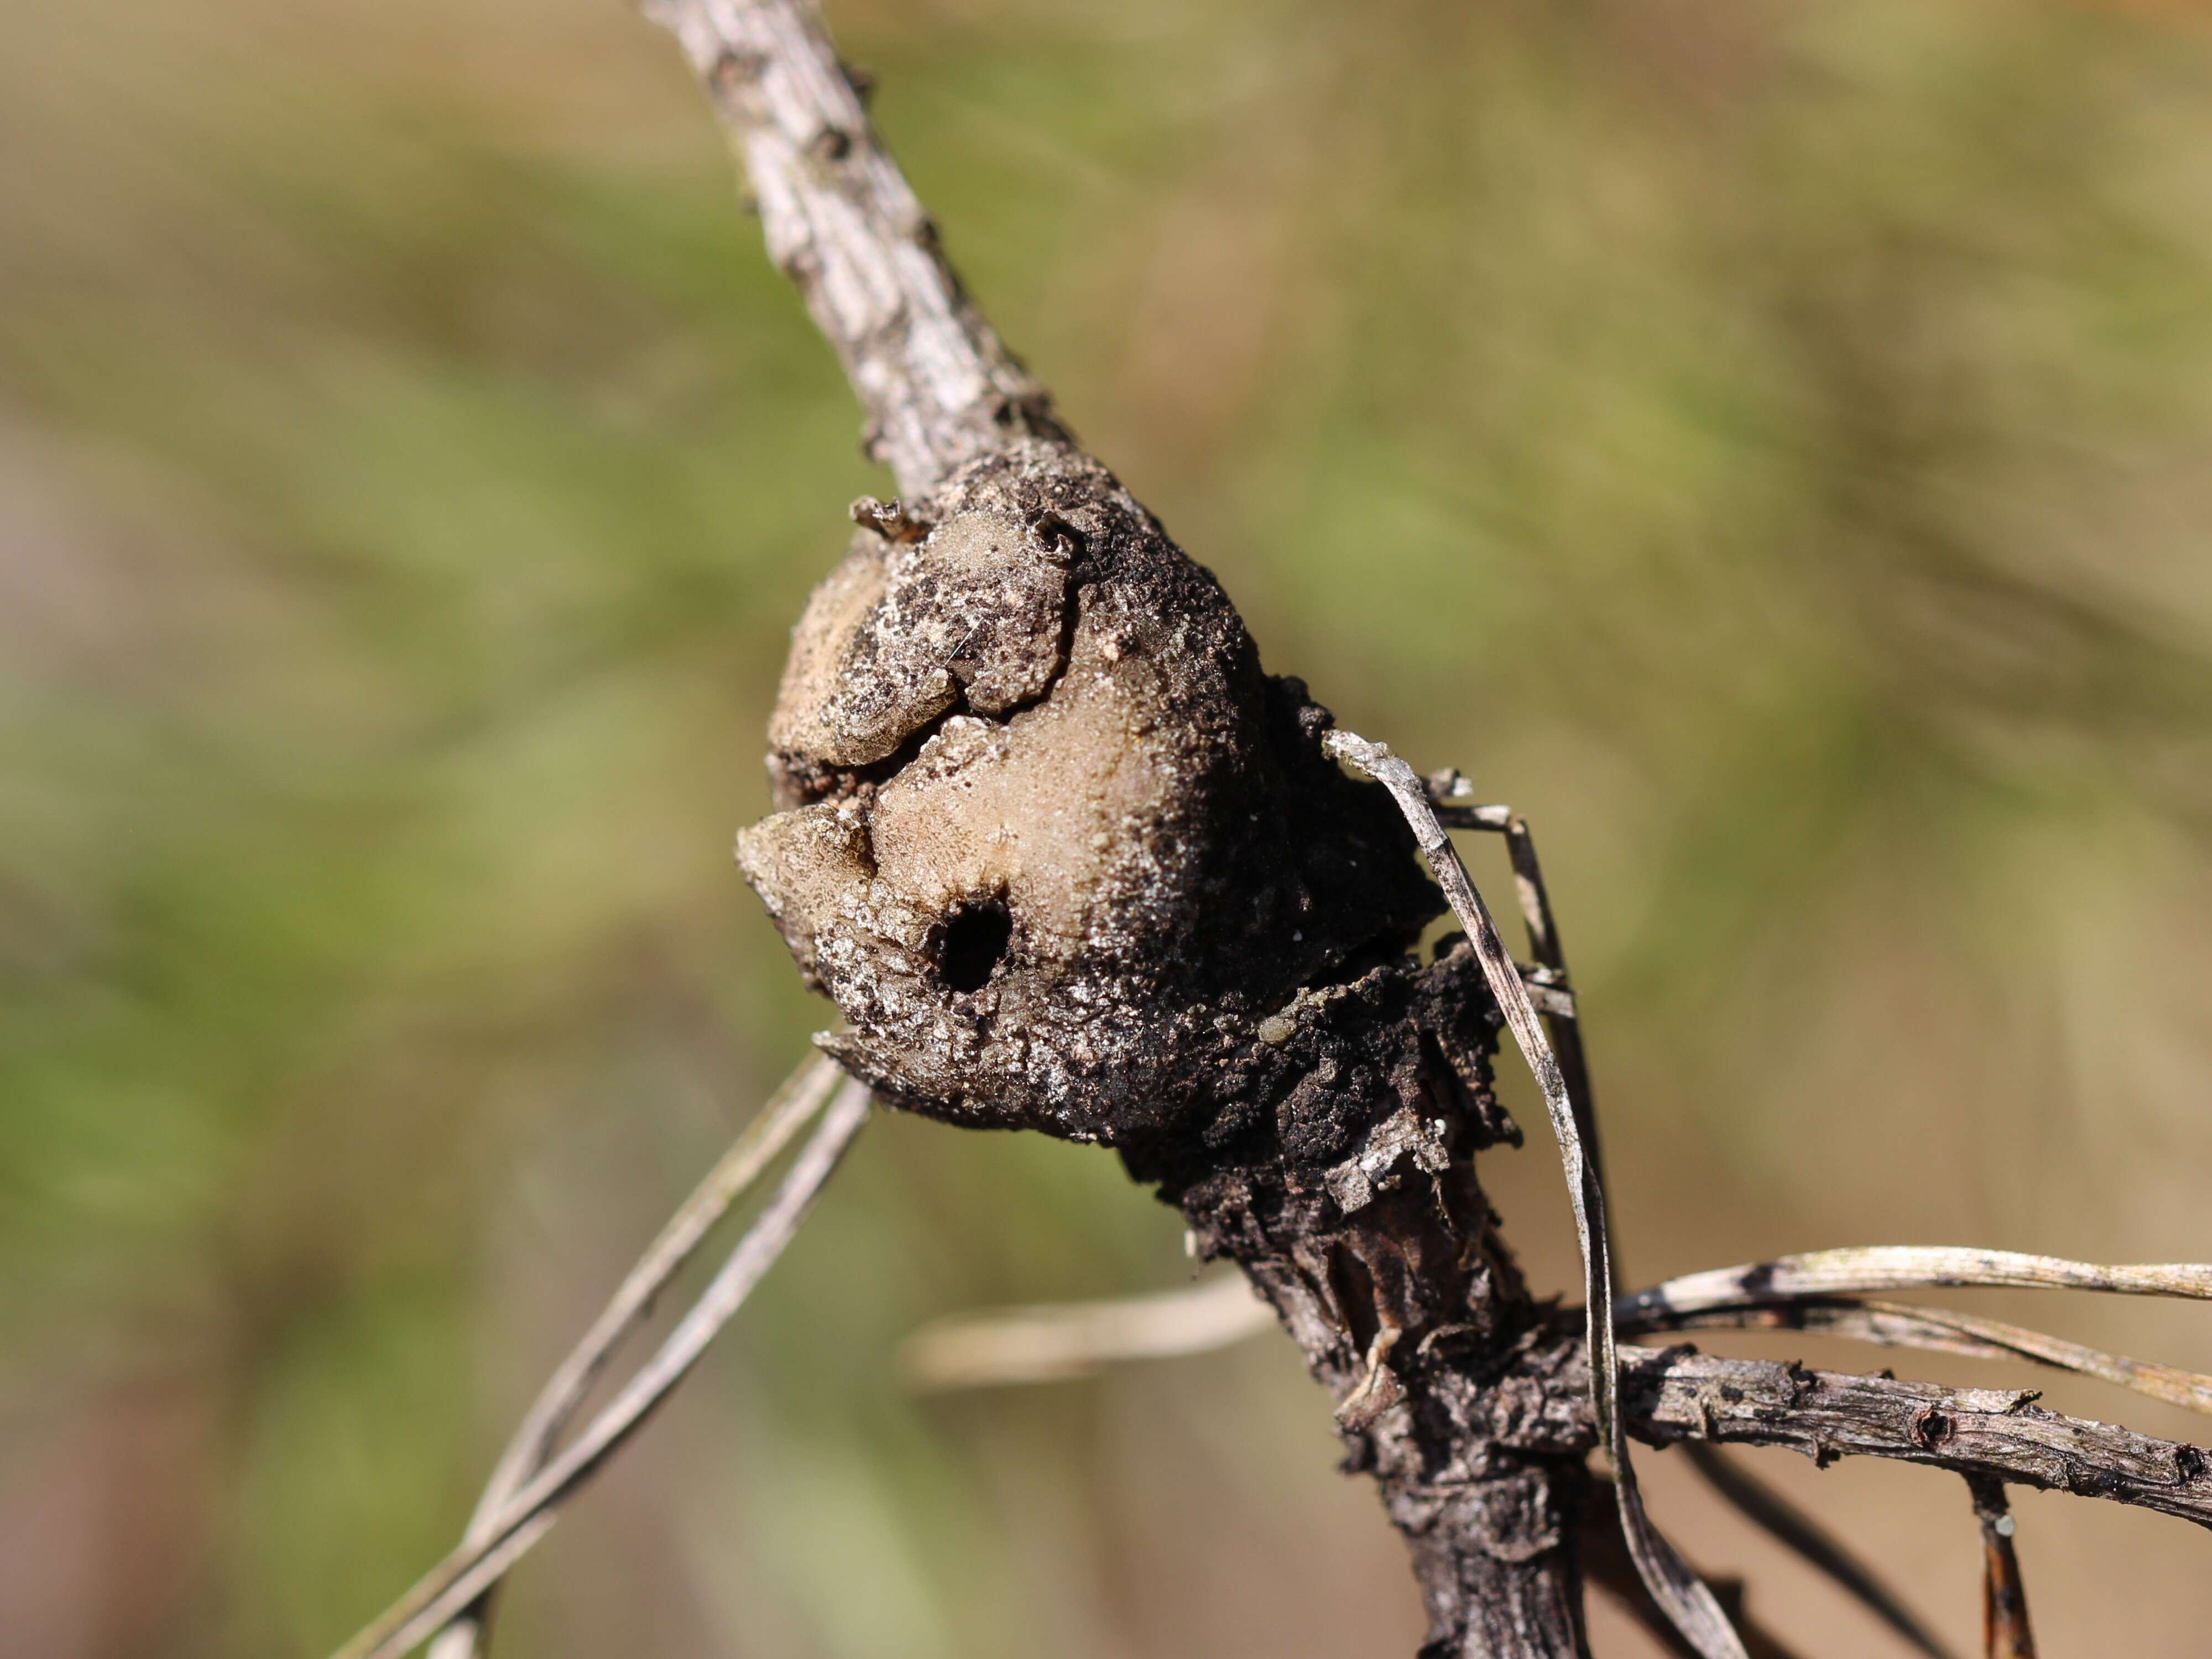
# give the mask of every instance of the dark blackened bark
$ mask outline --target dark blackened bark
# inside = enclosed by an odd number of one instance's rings
[[[1279,1160],[1224,1169],[1169,1190],[1206,1252],[1233,1258],[1268,1296],[1316,1376],[1335,1396],[1347,1471],[1373,1476],[1392,1521],[1406,1536],[1431,1623],[1423,1659],[1498,1659],[1503,1656],[1577,1656],[1584,1651],[1575,1534],[1588,1498],[1585,1458],[1593,1443],[1581,1342],[1559,1332],[1529,1296],[1475,1177],[1476,1118],[1437,1115],[1437,1137],[1394,1148],[1389,1122],[1351,1162],[1359,1171],[1307,1170]],[[1355,1201],[1370,1169],[1389,1188],[1349,1210],[1340,1200],[1348,1186]]]

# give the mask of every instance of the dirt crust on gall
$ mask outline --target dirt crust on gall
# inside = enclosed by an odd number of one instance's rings
[[[1404,955],[1442,902],[1416,864],[1411,836],[1383,790],[1346,776],[1318,746],[1330,718],[1295,680],[1269,678],[1227,596],[1103,468],[1070,447],[1036,441],[975,461],[899,514],[865,502],[849,553],[817,589],[798,628],[769,733],[775,813],[739,836],[738,858],[811,983],[836,1000],[846,1029],[825,1040],[845,1063],[902,1105],[961,1123],[1022,1127],[1126,1146],[1194,1130],[1209,1144],[1279,1136],[1334,1157],[1349,1139],[1348,1119],[1382,1107],[1424,1051],[1473,1085],[1488,1019],[1449,962],[1423,969]],[[1407,1036],[1407,1011],[1444,1006],[1414,987],[1446,974],[1467,1028]],[[1348,1030],[1365,1021],[1401,1035],[1354,1053]]]

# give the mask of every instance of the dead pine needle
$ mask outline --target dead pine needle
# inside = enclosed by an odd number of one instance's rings
[[[714,1227],[826,1101],[841,1077],[834,1063],[817,1051],[801,1062],[665,1226],[623,1282],[591,1328],[544,1384],[495,1467],[464,1534],[464,1545],[480,1544],[495,1529],[501,1512],[520,1489],[549,1462],[558,1438],[624,1338],[647,1316],[660,1291],[691,1258]],[[474,1659],[487,1638],[490,1613],[490,1592],[453,1620],[433,1643],[430,1659]]]
[[[849,1079],[831,1100],[820,1124],[768,1205],[739,1241],[714,1279],[647,1363],[570,1444],[514,1493],[490,1523],[483,1527],[337,1651],[333,1659],[394,1659],[421,1644],[478,1600],[551,1527],[559,1509],[598,1472],[684,1379],[787,1246],[868,1115],[871,1097],[866,1086]]]

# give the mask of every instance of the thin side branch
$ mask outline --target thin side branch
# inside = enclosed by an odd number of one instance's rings
[[[1680,1349],[1625,1355],[1620,1395],[1623,1414],[1632,1433],[1656,1445],[1697,1439],[1717,1444],[1787,1447],[1824,1463],[1843,1455],[1875,1455],[2130,1504],[2212,1527],[2212,1455],[2199,1448],[2040,1409],[2036,1391],[1962,1389],[1889,1377],[1809,1370],[1799,1365],[1725,1359]]]
[[[480,1598],[551,1526],[560,1506],[585,1485],[681,1382],[785,1248],[867,1116],[871,1100],[866,1086],[848,1080],[825,1112],[823,1121],[775,1194],[701,1297],[653,1357],[572,1444],[519,1492],[475,1541],[456,1549],[341,1650],[334,1659],[393,1659],[418,1645]]]
[[[1987,1477],[1970,1476],[1966,1479],[1984,1545],[1984,1640],[1987,1659],[2037,1659],[2015,1543],[2016,1523],[2010,1514],[2003,1483]]]
[[[872,129],[859,85],[838,58],[817,9],[803,0],[646,0],[645,11],[676,35],[741,154],[772,259],[799,288],[811,317],[836,351],[867,417],[863,449],[890,469],[902,492],[921,495],[960,463],[1024,437],[1066,439],[1043,387],[1030,376],[970,301],[940,249],[936,228]]]

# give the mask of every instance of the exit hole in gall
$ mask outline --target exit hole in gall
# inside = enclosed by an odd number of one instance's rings
[[[939,970],[948,985],[956,992],[970,993],[981,989],[1009,951],[1012,934],[1012,918],[1004,904],[993,902],[966,906],[952,913],[945,924]]]

